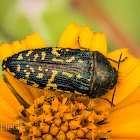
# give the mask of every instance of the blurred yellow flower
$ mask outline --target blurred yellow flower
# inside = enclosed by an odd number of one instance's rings
[[[60,94],[57,92],[53,92],[32,87],[25,84],[16,79],[6,72],[4,73],[9,81],[0,79],[0,102],[1,106],[0,111],[0,121],[1,125],[0,138],[2,140],[7,140],[11,139],[15,140],[19,138],[23,140],[51,140],[56,139],[60,140],[71,139],[93,139],[108,138],[112,140],[140,139],[140,93],[140,60],[130,55],[126,48],[117,50],[107,54],[107,43],[105,35],[102,33],[93,33],[89,27],[85,26],[80,26],[72,23],[64,30],[57,47],[72,48],[77,48],[81,47],[89,49],[93,51],[97,50],[102,53],[107,57],[112,59],[118,61],[121,53],[122,53],[122,59],[126,57],[128,58],[120,64],[119,73],[119,82],[117,83],[114,101],[115,107],[111,107],[109,103],[105,100],[99,99],[90,99],[87,97],[83,97],[76,95],[64,95],[57,98],[57,97],[48,101],[43,101],[48,97],[50,97],[54,94]],[[32,33],[20,42],[15,40],[12,44],[4,43],[0,46],[0,57],[1,61],[10,56],[21,51],[25,50],[48,47],[37,33]],[[111,100],[113,92],[111,89],[107,94],[102,97]],[[111,62],[112,66],[117,69],[117,63]],[[67,100],[66,96],[71,96]]]

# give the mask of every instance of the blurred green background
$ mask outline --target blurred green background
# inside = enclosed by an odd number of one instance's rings
[[[26,37],[29,33],[35,32],[39,34],[44,40],[48,46],[57,46],[59,40],[64,30],[70,22],[75,22],[76,24],[89,26],[94,32],[103,32],[105,31],[99,23],[95,21],[95,22],[90,20],[86,17],[85,17],[79,12],[72,9],[70,4],[71,0],[0,0],[0,44],[4,42],[10,43],[16,40],[20,40]],[[98,4],[103,8],[106,13],[116,24],[118,26],[122,28],[130,34],[136,39],[138,43],[140,43],[139,39],[140,33],[140,7],[139,9],[140,4],[140,0],[98,0]],[[112,42],[108,39],[109,37],[107,35],[108,43],[108,52],[114,50],[114,46]],[[0,77],[2,73],[0,65]]]

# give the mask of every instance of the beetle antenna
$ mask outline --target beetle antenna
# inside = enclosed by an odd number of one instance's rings
[[[123,62],[121,60],[122,54],[123,53],[121,53],[118,64],[118,69],[119,71],[120,62]],[[127,58],[126,56],[125,60]]]
[[[114,88],[114,91],[112,97],[112,102],[111,106],[115,105],[113,103],[113,102],[116,89],[116,85]],[[123,62],[121,60],[122,54],[121,52],[118,64],[118,72],[119,70],[120,62]],[[127,58],[127,56],[124,60],[123,58],[123,61]]]
[[[124,61],[128,58],[126,56],[123,60],[119,60],[119,62],[114,60],[110,58],[106,58],[109,60],[115,62],[113,63],[118,63],[119,65],[119,63]],[[121,52],[120,59],[122,55],[122,54]]]

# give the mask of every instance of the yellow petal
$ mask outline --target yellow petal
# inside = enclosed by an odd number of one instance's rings
[[[17,114],[19,113],[15,111],[1,96],[0,99],[0,107],[1,105],[0,112],[0,122],[4,124],[1,124],[5,127],[6,127],[6,123],[8,123],[8,125],[13,125],[16,118],[19,114]]]
[[[64,31],[62,35],[58,44],[58,47],[69,48],[79,48],[78,39],[78,38],[83,27],[83,26],[76,25],[75,23],[72,23],[68,25]]]
[[[37,34],[35,33],[33,33],[27,36],[26,37],[26,38],[21,41],[21,43],[18,41],[14,41],[11,45],[7,43],[5,43],[1,44],[0,49],[0,56],[1,62],[6,58],[11,56],[15,54],[16,53],[20,52],[24,50],[30,49],[34,49],[47,47],[45,43],[41,37]]]
[[[79,43],[80,47],[85,48],[92,50],[92,40],[94,35],[93,31],[88,27],[87,26],[83,27],[83,28],[80,34],[79,39]]]
[[[107,57],[112,59],[116,61],[119,61],[120,55],[122,52],[122,56],[121,59],[124,59],[125,57],[129,57],[130,55],[129,51],[128,53],[128,48],[124,48],[122,49],[118,49],[112,52],[107,54]]]
[[[127,96],[129,97],[127,97],[116,105],[116,106],[110,109],[110,112],[112,112],[116,110],[120,109],[133,104],[140,101],[140,87],[137,88],[137,89],[130,94]]]
[[[1,130],[0,133],[0,140],[15,140],[16,138],[16,136],[8,132],[4,131]]]
[[[117,138],[132,138],[134,139],[139,138],[140,140],[140,110],[139,112],[140,108],[140,102],[137,102],[133,104],[117,110],[110,113],[109,115],[110,123],[106,124],[101,126],[100,128],[108,130],[110,130],[112,131],[108,134],[112,137]]]
[[[98,51],[105,55],[107,54],[107,41],[104,33],[103,33],[98,32],[94,34],[92,39],[92,43],[91,50],[94,51]]]
[[[41,37],[36,33],[33,33],[27,36],[26,37],[26,38],[21,41],[21,42],[24,47],[26,43],[27,48],[30,49],[44,48],[47,47],[45,43]]]
[[[14,41],[11,45],[12,46],[12,50],[14,53],[15,55],[16,53],[29,49],[27,47],[20,45],[22,44],[18,41]]]
[[[6,84],[2,79],[0,76],[0,97],[4,99],[9,105],[10,106],[16,111],[18,112],[18,108],[20,105],[20,104],[17,99],[14,95],[10,90]]]
[[[11,56],[15,53],[12,51],[12,46],[11,45],[7,43],[4,43],[0,45],[0,56],[1,62],[6,58]]]
[[[12,86],[23,99],[29,104],[33,104],[34,100],[35,99],[40,97],[43,93],[41,91],[43,90],[39,91],[41,90],[37,88],[35,88],[24,83],[15,78],[8,73],[6,71],[5,74],[8,80]]]

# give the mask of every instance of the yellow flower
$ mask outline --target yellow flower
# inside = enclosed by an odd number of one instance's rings
[[[70,94],[65,94],[62,96],[56,97],[45,102],[45,99],[59,93],[60,92],[52,92],[32,87],[24,84],[10,75],[9,73],[5,72],[4,80],[0,79],[0,102],[1,106],[0,111],[0,121],[1,125],[0,138],[2,140],[16,139],[19,138],[23,140],[33,139],[34,140],[49,140],[56,139],[60,140],[71,139],[90,139],[109,138],[113,140],[122,139],[140,139],[140,93],[140,60],[130,55],[126,48],[117,50],[108,54],[107,53],[107,43],[105,35],[102,33],[93,33],[91,29],[86,26],[79,26],[73,23],[71,23],[64,31],[59,42],[58,47],[71,48],[80,48],[80,47],[89,49],[93,51],[97,50],[104,54],[108,58],[118,61],[121,53],[122,53],[122,59],[127,58],[125,61],[120,63],[119,74],[119,78],[116,89],[114,100],[115,107],[111,107],[108,101],[101,99],[90,99],[87,97],[82,97],[78,95]],[[47,47],[43,40],[35,33],[29,35],[20,42],[16,41],[11,44],[3,43],[0,47],[0,57],[1,61],[10,56],[21,51],[26,50]],[[111,90],[102,97],[111,100],[114,90]],[[118,68],[118,64],[110,61],[113,67]]]

